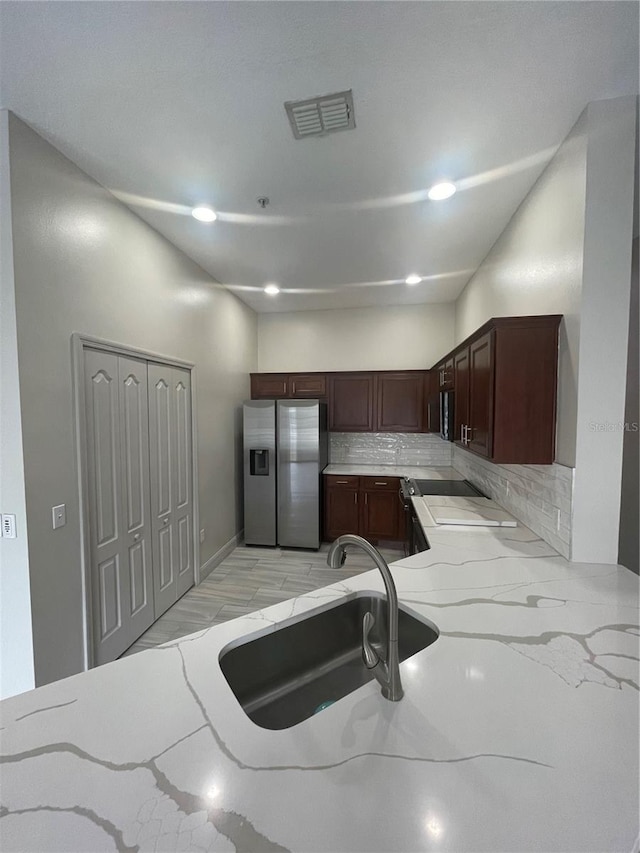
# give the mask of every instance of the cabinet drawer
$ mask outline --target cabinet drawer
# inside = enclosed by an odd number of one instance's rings
[[[378,476],[380,477],[370,476],[363,477],[360,477],[360,489],[371,491],[398,491],[400,484],[399,477]]]
[[[327,393],[326,386],[326,375],[315,375],[293,374],[289,376],[289,389],[292,397],[303,397],[318,398],[325,397]]]
[[[325,484],[327,488],[343,488],[358,489],[360,477],[351,475],[340,476],[342,475],[325,475]]]

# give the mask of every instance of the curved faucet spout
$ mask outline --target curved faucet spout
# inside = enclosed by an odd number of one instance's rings
[[[346,545],[352,545],[358,547],[370,556],[382,575],[386,591],[388,607],[388,640],[386,660],[379,659],[375,662],[377,656],[369,644],[368,635],[373,623],[373,617],[369,614],[365,615],[363,627],[363,655],[366,665],[370,668],[381,685],[383,696],[392,701],[399,701],[404,695],[401,683],[399,668],[398,635],[398,601],[396,588],[388,565],[378,550],[365,539],[353,534],[346,534],[337,538],[330,547],[327,557],[328,566],[339,569],[344,563],[346,558]],[[369,621],[367,615],[372,617]]]

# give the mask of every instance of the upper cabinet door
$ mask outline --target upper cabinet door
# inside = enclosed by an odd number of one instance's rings
[[[438,373],[439,389],[442,390],[452,390],[454,387],[454,361],[452,356],[435,367]]]
[[[423,428],[424,406],[424,391],[425,377],[423,372],[400,372],[396,373],[381,373],[377,375],[377,419],[376,430],[382,432],[421,432]]]
[[[251,374],[251,399],[275,399],[286,398],[290,396],[289,387],[289,378],[287,374]]]
[[[470,426],[469,411],[469,347],[465,348],[454,355],[454,376],[455,394],[454,417],[454,430],[453,437],[454,441],[464,444],[466,439],[464,428]]]
[[[469,448],[481,455],[491,458],[492,452],[493,406],[493,332],[488,332],[469,345],[469,421],[471,425],[467,438]]]
[[[325,398],[327,393],[326,384],[326,375],[322,374],[291,374],[289,377],[289,393],[292,398]]]
[[[338,374],[330,376],[329,383],[329,429],[335,431],[348,431],[369,432],[374,431],[374,373],[355,373],[353,374]]]

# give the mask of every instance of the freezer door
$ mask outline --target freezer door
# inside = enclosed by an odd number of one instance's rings
[[[257,400],[245,402],[243,408],[244,503],[244,536],[246,545],[276,545],[276,440],[276,406],[274,400]]]
[[[320,512],[321,432],[320,417],[321,405],[318,400],[281,400],[277,402],[278,412],[278,544],[282,546],[310,548],[318,548],[320,544]]]

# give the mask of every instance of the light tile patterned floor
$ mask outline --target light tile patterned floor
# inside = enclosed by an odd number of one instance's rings
[[[239,546],[199,585],[192,588],[148,629],[122,656],[126,656],[158,645],[319,588],[374,568],[372,561],[362,551],[350,550],[345,565],[339,570],[330,569],[325,562],[328,545],[324,543],[319,552]],[[380,552],[389,563],[401,559],[403,551],[380,548]]]

